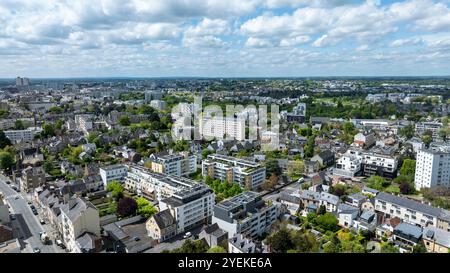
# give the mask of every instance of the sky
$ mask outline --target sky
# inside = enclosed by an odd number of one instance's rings
[[[11,78],[19,76],[34,78],[59,77],[280,77],[337,76],[450,76],[450,0],[409,0],[399,1],[377,0],[148,0],[0,0],[0,78]]]

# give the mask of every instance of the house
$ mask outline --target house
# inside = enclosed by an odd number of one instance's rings
[[[359,193],[355,193],[348,196],[347,197],[345,203],[346,203],[353,206],[360,208],[364,202],[368,199],[367,196],[364,195]]]
[[[355,226],[358,230],[362,230],[375,231],[375,230],[377,226],[377,216],[375,212],[371,211],[363,211],[361,215],[359,216],[355,222]]]
[[[320,194],[320,198],[319,203],[321,206],[325,206],[327,212],[334,212],[336,211],[338,206],[340,203],[340,199],[338,196],[325,192],[321,192]]]
[[[45,175],[45,173],[42,167],[32,167],[30,166],[22,170],[22,176],[20,180],[20,184],[21,190],[25,192],[29,192],[38,187],[44,184],[46,180]]]
[[[432,227],[426,227],[423,229],[422,238],[423,242],[428,252],[437,253],[449,253],[450,249],[450,232],[439,229]]]
[[[102,248],[102,238],[94,234],[87,232],[86,232],[81,236],[79,236],[76,240],[76,246],[77,250],[73,252],[80,253],[94,253],[99,252]]]
[[[360,132],[354,136],[354,145],[361,148],[366,148],[366,149],[371,147],[375,144],[376,140],[375,139],[374,134],[370,133],[371,134],[365,134]]]
[[[322,151],[318,154],[312,157],[311,160],[312,161],[318,161],[321,167],[328,167],[334,165],[335,161],[335,157],[333,152],[330,150],[326,150]]]
[[[379,192],[378,190],[374,189],[364,186],[361,192],[362,192],[362,194],[370,195],[371,196],[375,197]]]
[[[100,222],[99,213],[96,207],[88,201],[78,198],[71,199],[65,204],[60,207],[62,223],[62,232],[63,240],[69,251],[75,252],[79,248],[76,244],[76,240],[87,232],[100,237]]]
[[[305,173],[308,174],[312,174],[318,172],[320,168],[320,163],[317,161],[313,161],[305,160],[304,163],[305,169]]]
[[[148,236],[152,237],[154,239],[159,243],[163,242],[173,237],[177,234],[177,224],[175,220],[168,209],[166,209],[155,214],[147,220],[146,224],[146,228],[148,232]]]
[[[421,242],[422,234],[422,228],[411,224],[405,223],[401,223],[395,227],[393,232],[393,236],[392,236],[394,244],[400,248],[400,251],[411,251],[414,246]]]
[[[222,229],[221,229],[217,223],[216,223],[209,226],[203,228],[199,235],[199,239],[201,239],[205,240],[209,247],[221,246],[225,249],[229,248],[228,247],[228,233]]]
[[[375,233],[377,238],[381,239],[390,237],[391,236],[393,232],[395,227],[401,223],[401,219],[397,217],[393,217],[395,218],[388,219],[385,223],[381,223],[383,224],[377,226],[376,229]]]
[[[244,237],[242,234],[237,234],[228,240],[228,253],[259,253],[266,252],[261,249],[256,244],[252,239]]]
[[[359,209],[356,207],[345,204],[340,204],[338,207],[337,211],[338,219],[338,224],[343,227],[349,228],[354,226],[354,221],[357,217],[359,213]]]

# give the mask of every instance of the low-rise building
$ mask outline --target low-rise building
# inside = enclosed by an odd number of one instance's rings
[[[123,165],[110,165],[108,166],[100,167],[99,169],[99,173],[102,179],[103,184],[105,188],[106,188],[109,183],[113,181],[115,181],[124,182],[125,178],[127,175],[128,170],[127,166]]]
[[[428,252],[437,253],[449,253],[450,249],[450,232],[440,229],[432,227],[426,227],[423,229],[422,238],[423,242]]]
[[[154,239],[159,243],[163,242],[173,237],[177,234],[177,225],[176,221],[168,209],[166,209],[155,214],[147,220],[146,224],[146,228],[148,232],[148,236],[152,237]]]
[[[25,192],[29,192],[38,187],[44,184],[46,180],[45,173],[42,167],[32,167],[30,166],[22,170],[22,176],[20,179],[20,184],[21,190]]]

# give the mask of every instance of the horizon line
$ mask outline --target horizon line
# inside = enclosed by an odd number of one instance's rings
[[[389,75],[373,76],[365,75],[361,76],[351,75],[340,76],[334,75],[327,76],[233,76],[167,76],[87,76],[65,77],[29,77],[25,76],[9,77],[0,77],[0,80],[14,80],[18,78],[26,78],[38,80],[47,80],[70,79],[297,79],[320,78],[450,78],[450,75],[428,75],[424,76],[410,75],[406,76],[394,75]]]

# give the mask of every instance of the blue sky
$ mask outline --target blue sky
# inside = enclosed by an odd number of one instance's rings
[[[323,76],[411,76],[450,75],[450,0],[408,0],[402,1],[372,0],[364,1],[350,0],[122,0],[0,0],[0,78],[21,76],[34,77],[86,77],[130,76],[143,77],[196,76],[218,77]]]

